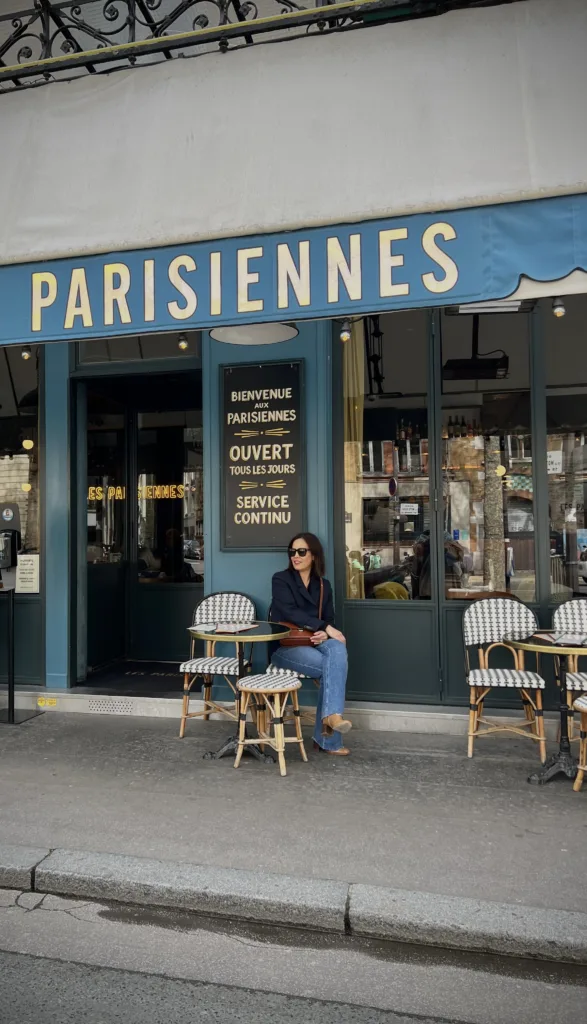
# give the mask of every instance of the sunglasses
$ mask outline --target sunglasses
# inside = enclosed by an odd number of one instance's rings
[[[308,548],[304,547],[298,548],[289,548],[288,553],[289,557],[292,558],[297,555],[302,558],[306,556],[309,550]]]

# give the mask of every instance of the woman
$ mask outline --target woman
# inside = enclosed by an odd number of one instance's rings
[[[351,729],[351,722],[343,718],[347,669],[346,637],[334,626],[334,612],[331,584],[323,577],[325,566],[322,545],[315,535],[307,533],[294,537],[289,546],[288,553],[290,561],[287,569],[273,575],[271,617],[274,622],[290,622],[301,628],[312,630],[311,646],[281,647],[273,654],[272,663],[278,667],[295,671],[320,681],[314,741],[315,748],[337,756],[346,756],[350,751],[343,746],[342,735]],[[320,582],[323,586],[322,612],[320,617]]]

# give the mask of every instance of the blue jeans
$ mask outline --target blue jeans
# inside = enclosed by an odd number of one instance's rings
[[[315,647],[281,647],[273,654],[272,663],[280,668],[293,670],[311,678],[320,680],[320,685],[314,733],[314,741],[325,750],[339,750],[343,745],[342,734],[336,731],[329,737],[322,737],[322,719],[334,714],[343,714],[348,664],[346,645],[337,640],[329,639]]]

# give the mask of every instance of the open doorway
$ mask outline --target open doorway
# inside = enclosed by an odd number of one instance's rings
[[[77,683],[104,691],[158,693],[180,688],[179,664],[187,652],[186,626],[204,589],[202,403],[201,371],[189,371],[178,374],[150,374],[94,378],[83,385],[85,400],[85,472],[79,486],[83,489],[84,525],[78,516],[78,528],[85,532],[85,618],[85,629],[78,629],[78,642],[84,646]]]

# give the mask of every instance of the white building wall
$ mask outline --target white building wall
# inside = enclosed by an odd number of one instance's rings
[[[587,3],[583,0],[528,0],[518,3],[321,37],[315,35],[272,45],[257,44],[223,55],[215,53],[0,96],[0,262],[18,262],[364,219],[416,211],[437,210],[587,191]]]

